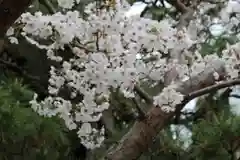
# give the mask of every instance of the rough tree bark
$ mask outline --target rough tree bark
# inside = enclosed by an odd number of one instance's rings
[[[157,135],[161,129],[163,129],[168,122],[172,119],[175,113],[165,113],[158,107],[152,107],[147,114],[146,119],[139,121],[135,122],[135,123],[128,133],[124,136],[117,146],[112,148],[108,153],[105,158],[109,160],[134,160],[138,158],[143,152],[147,150],[152,141]],[[225,72],[224,67],[222,62],[217,61],[212,64],[208,68],[198,75],[178,85],[178,89],[182,94],[187,95],[192,92],[197,91],[203,88],[213,85],[215,81],[213,74],[216,70],[220,76],[220,77],[224,77]],[[176,110],[181,110],[185,105],[176,106]],[[182,104],[186,104],[189,99],[188,99]]]

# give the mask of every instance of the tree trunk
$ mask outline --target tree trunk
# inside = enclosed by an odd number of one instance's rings
[[[135,123],[128,133],[122,138],[121,142],[119,142],[118,146],[111,148],[107,155],[105,159],[112,160],[134,160],[140,157],[141,154],[148,149],[149,145],[151,145],[152,141],[157,135],[161,129],[165,127],[174,115],[174,113],[165,113],[158,107],[153,106],[147,114],[146,119],[139,121],[135,122]],[[222,62],[217,61],[208,68],[198,75],[178,85],[178,91],[185,95],[187,95],[190,93],[214,84],[215,80],[213,74],[216,71],[222,77],[224,76],[225,72]],[[176,110],[181,110],[185,105],[176,106]],[[184,105],[187,101],[183,103]]]

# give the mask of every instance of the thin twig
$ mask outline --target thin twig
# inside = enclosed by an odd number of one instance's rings
[[[30,75],[24,70],[17,65],[13,63],[7,62],[9,61],[5,61],[2,59],[0,59],[0,63],[1,63],[9,67],[10,68],[11,68],[16,72],[20,74],[29,79],[36,81],[40,81],[40,78],[35,76]]]

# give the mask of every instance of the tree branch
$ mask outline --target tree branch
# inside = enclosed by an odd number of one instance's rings
[[[180,17],[179,24],[178,22],[177,28],[181,29],[183,27],[187,25],[192,18],[193,16],[194,10],[192,8],[188,7],[183,3],[179,0],[166,0],[168,3],[175,7],[177,11],[179,11],[182,15]]]
[[[186,96],[186,99],[190,99],[190,100],[203,95],[207,94],[211,92],[217,91],[217,90],[229,87],[236,85],[239,85],[240,83],[240,79],[234,79],[236,80],[231,80],[224,82],[219,83],[205,88],[199,90],[191,93]],[[233,96],[231,95],[230,95],[231,97]]]
[[[170,120],[174,117],[175,113],[171,112],[172,113],[166,113],[162,111],[160,107],[155,107],[153,106],[147,114],[145,119],[141,121],[137,121],[129,131],[122,139],[116,147],[111,148],[106,156],[106,159],[111,160],[130,160],[137,159],[143,152],[147,150],[152,141],[157,135],[160,130],[164,128],[166,124],[168,124]],[[176,110],[181,110],[187,102],[196,96],[200,96],[209,92],[206,92],[211,90],[208,86],[214,86],[213,89],[217,89],[215,85],[215,80],[213,74],[216,70],[220,76],[223,80],[225,73],[224,66],[222,62],[216,61],[208,67],[202,72],[196,76],[184,82],[179,84],[177,90],[188,97],[184,99],[183,103],[177,106],[176,105]],[[220,84],[221,88],[227,86],[226,84]],[[233,82],[230,84],[234,84],[237,82]]]
[[[230,97],[240,99],[240,95],[236,94],[230,94],[229,98]]]
[[[167,0],[167,2],[176,8],[176,10],[184,14],[184,13],[188,12],[189,8],[179,0]]]

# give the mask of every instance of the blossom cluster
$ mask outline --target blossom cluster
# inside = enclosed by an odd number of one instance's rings
[[[16,23],[24,24],[21,34],[31,43],[45,50],[48,58],[59,63],[62,67],[51,66],[49,73],[50,74],[48,91],[50,96],[38,103],[36,94],[31,102],[33,109],[41,115],[48,116],[53,116],[57,115],[64,119],[66,126],[70,129],[78,129],[78,134],[82,144],[89,148],[99,147],[104,140],[104,128],[96,129],[94,124],[100,120],[103,111],[109,108],[109,97],[112,91],[117,89],[123,93],[126,98],[130,98],[135,96],[134,87],[144,81],[162,82],[166,81],[166,76],[175,69],[175,79],[170,78],[169,85],[162,90],[159,94],[154,97],[154,105],[161,108],[164,112],[171,112],[175,110],[175,106],[183,101],[184,95],[176,90],[176,83],[204,71],[207,65],[211,64],[215,60],[220,60],[225,62],[229,78],[237,78],[240,64],[240,43],[226,46],[226,48],[221,54],[215,53],[209,55],[203,56],[199,53],[201,45],[207,38],[207,33],[198,35],[201,30],[203,32],[210,23],[209,16],[201,17],[206,11],[202,8],[199,8],[194,15],[195,19],[185,28],[179,30],[175,27],[178,22],[169,16],[160,21],[157,21],[137,16],[129,17],[124,16],[131,6],[125,0],[116,0],[114,8],[107,8],[97,9],[96,3],[90,3],[86,8],[84,13],[88,14],[87,18],[81,18],[79,11],[68,11],[65,13],[58,12],[52,15],[43,15],[40,11],[34,14],[24,13]],[[58,0],[59,6],[66,9],[70,9],[75,3],[79,3],[79,0]],[[71,59],[67,59],[63,56],[58,55],[58,50],[64,50],[66,45],[70,46],[73,55]],[[67,87],[70,91],[70,99],[63,98],[59,94],[60,90]],[[13,36],[13,27],[7,31],[13,42],[17,43]],[[72,100],[82,96],[78,102],[73,102]],[[41,40],[47,40],[48,44],[41,44]],[[238,20],[229,19],[235,23],[239,24]],[[228,8],[228,13],[236,10]],[[214,72],[214,77],[218,80],[218,75]],[[202,4],[204,6],[213,7],[206,4]],[[222,22],[227,20],[222,18]],[[226,5],[229,8],[228,2]]]

